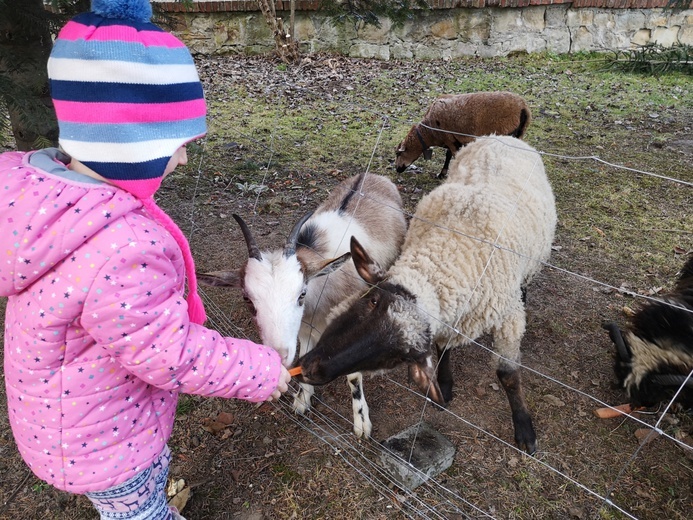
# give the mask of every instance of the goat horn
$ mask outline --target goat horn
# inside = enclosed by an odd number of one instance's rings
[[[685,383],[685,386],[689,388],[693,388],[693,379],[683,375],[677,375],[667,374],[665,375],[657,375],[652,377],[652,381],[657,384],[665,386],[673,386],[678,387]]]
[[[259,261],[262,259],[260,251],[254,239],[250,230],[246,224],[240,216],[236,214],[232,214],[233,218],[237,221],[241,229],[247,245],[249,258],[255,259]]]
[[[312,215],[314,211],[310,211],[303,216],[294,226],[287,240],[283,253],[285,257],[289,257],[295,254],[298,237],[301,229],[303,225]]]
[[[620,358],[624,361],[630,361],[632,358],[632,354],[629,348],[625,343],[622,336],[621,332],[618,326],[613,322],[601,324],[603,328],[609,331],[610,338],[615,345]]]

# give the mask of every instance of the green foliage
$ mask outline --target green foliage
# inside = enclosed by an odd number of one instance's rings
[[[671,9],[674,11],[681,11],[690,8],[692,4],[690,0],[669,0],[666,7],[667,9]]]
[[[179,398],[177,406],[176,415],[179,416],[183,416],[188,414],[194,410],[196,405],[196,399],[192,396],[183,394]]]
[[[321,10],[332,17],[332,21],[336,24],[345,23],[372,25],[380,28],[380,17],[386,17],[392,20],[395,27],[400,26],[406,21],[413,17],[413,12],[417,9],[430,9],[425,0],[324,0],[321,4]]]
[[[693,46],[687,45],[675,45],[671,47],[664,47],[655,43],[645,45],[635,49],[613,52],[611,56],[607,61],[607,68],[633,73],[642,73],[657,76],[676,71],[693,75]]]
[[[50,10],[45,8],[41,0],[0,0],[0,9],[3,14],[0,39],[0,136],[9,138],[10,130],[27,129],[27,136],[35,136],[37,147],[52,143],[57,137],[57,125],[49,99],[46,72],[46,62],[51,46],[50,38],[55,35],[67,18],[72,13],[88,0],[53,0]]]
[[[68,20],[75,15],[90,10],[91,0],[52,0],[46,3],[42,0],[0,0],[0,10],[3,14],[0,24],[0,141],[8,141],[13,133],[18,149],[50,147],[57,142],[58,128],[48,90],[46,66],[53,39]],[[180,0],[185,5],[192,6],[191,0]],[[163,16],[157,9],[154,16]]]
[[[41,493],[43,492],[50,487],[47,483],[43,481],[40,481],[34,484],[33,484],[31,488],[33,492],[37,493]]]

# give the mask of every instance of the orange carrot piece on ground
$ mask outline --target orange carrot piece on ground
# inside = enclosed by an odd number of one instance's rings
[[[622,415],[627,415],[631,413],[643,409],[641,407],[634,409],[631,406],[629,402],[624,404],[612,407],[605,407],[594,410],[594,414],[598,417],[604,419],[618,417]]]

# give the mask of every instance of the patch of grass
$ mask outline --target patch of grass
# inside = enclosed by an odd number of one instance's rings
[[[51,486],[47,483],[43,481],[40,481],[35,483],[31,486],[31,490],[35,493],[42,493],[51,488]]]
[[[300,476],[298,472],[294,469],[282,463],[274,464],[271,469],[273,474],[282,484],[286,486],[290,486],[300,480]]]
[[[196,405],[197,398],[193,396],[185,394],[181,394],[178,401],[176,412],[176,416],[184,416],[188,414],[194,410]]]

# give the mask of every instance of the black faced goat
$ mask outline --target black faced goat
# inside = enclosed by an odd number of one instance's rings
[[[693,377],[689,377],[693,369],[693,255],[690,256],[680,272],[674,290],[659,301],[651,301],[642,307],[631,317],[627,328],[623,331],[613,322],[603,324],[616,348],[614,370],[620,386],[626,390],[632,408],[654,406],[661,402],[670,401],[678,391],[676,400],[686,409],[693,407]]]

